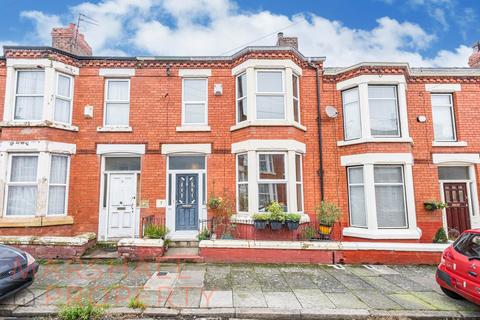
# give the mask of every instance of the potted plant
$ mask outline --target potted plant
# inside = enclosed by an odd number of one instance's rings
[[[205,227],[204,227],[201,232],[197,235],[197,237],[199,241],[205,240],[209,240],[211,237],[211,233],[209,229]]]
[[[254,225],[257,230],[261,230],[265,229],[268,223],[270,216],[270,214],[268,213],[256,213],[253,215]]]
[[[340,219],[341,215],[341,211],[339,207],[335,204],[330,202],[322,201],[320,205],[316,209],[317,221],[319,225],[319,232],[323,235],[330,235],[332,230],[333,225]]]
[[[290,231],[292,231],[298,229],[299,225],[299,220],[300,222],[301,215],[297,213],[287,213],[285,217],[285,223]]]
[[[429,200],[424,202],[424,206],[426,210],[430,211],[434,211],[439,209],[443,209],[448,207],[447,203],[446,203],[439,201],[433,200]]]
[[[283,226],[283,224],[285,220],[285,215],[284,210],[282,205],[277,202],[273,202],[267,206],[267,210],[270,214],[270,218],[269,218],[271,230],[280,230]]]
[[[208,203],[207,203],[209,208],[214,210],[222,207],[224,202],[222,197],[219,197],[211,196],[208,201]]]

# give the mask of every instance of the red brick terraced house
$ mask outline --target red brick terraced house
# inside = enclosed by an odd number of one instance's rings
[[[142,237],[142,220],[148,217],[161,218],[169,229],[172,240],[194,240],[211,214],[206,202],[212,195],[231,199],[236,209],[235,224],[247,226],[242,236],[251,235],[253,214],[263,210],[272,199],[283,203],[288,211],[302,213],[301,223],[315,223],[314,208],[323,200],[336,203],[342,210],[342,218],[334,228],[332,240],[343,243],[381,244],[384,248],[431,243],[438,228],[462,230],[480,227],[477,165],[480,161],[479,112],[480,89],[479,48],[475,49],[470,61],[471,68],[411,68],[407,63],[361,63],[347,68],[323,68],[324,57],[305,57],[298,51],[296,39],[279,35],[277,46],[247,47],[231,56],[187,57],[95,57],[82,35],[71,25],[52,30],[52,47],[4,47],[4,56],[0,60],[0,112],[3,116],[0,126],[0,236],[72,236],[87,232],[94,232],[99,240]],[[449,208],[431,212],[423,207],[427,200],[447,201]],[[220,260],[228,260],[228,249],[210,252]],[[362,251],[361,255],[373,257],[369,251]],[[278,233],[280,239],[292,237]],[[369,260],[353,258],[349,261]]]

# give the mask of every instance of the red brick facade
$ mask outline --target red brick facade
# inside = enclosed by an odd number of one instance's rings
[[[98,232],[102,169],[101,156],[97,154],[97,146],[103,144],[145,144],[145,154],[141,155],[140,197],[149,204],[139,212],[143,216],[165,217],[166,209],[156,207],[156,199],[167,199],[167,156],[162,153],[162,144],[211,144],[211,153],[207,155],[207,193],[234,200],[236,196],[236,159],[232,151],[232,144],[250,140],[294,140],[306,145],[303,160],[303,196],[304,210],[314,221],[314,208],[321,201],[320,182],[320,156],[323,161],[324,199],[336,203],[344,213],[341,220],[334,230],[334,240],[353,241],[360,239],[342,234],[342,229],[349,226],[348,188],[346,166],[341,164],[341,156],[374,153],[407,153],[413,156],[413,186],[416,222],[422,237],[409,239],[391,239],[387,241],[431,242],[436,231],[443,226],[441,211],[429,212],[424,209],[423,201],[441,198],[437,165],[433,161],[433,154],[469,154],[478,156],[480,149],[479,129],[480,115],[477,104],[480,99],[480,76],[467,71],[449,75],[447,71],[421,75],[419,71],[410,70],[406,65],[376,66],[366,65],[343,71],[323,71],[322,60],[316,60],[315,65],[321,69],[320,87],[321,101],[319,116],[317,108],[316,70],[295,50],[272,47],[246,50],[228,59],[196,58],[182,60],[154,59],[77,57],[53,49],[9,48],[0,62],[0,101],[5,101],[7,82],[7,62],[19,59],[48,59],[79,68],[79,74],[74,77],[72,125],[78,127],[78,131],[58,128],[46,122],[37,126],[17,125],[4,121],[0,133],[0,141],[5,142],[34,141],[41,140],[67,143],[76,145],[76,151],[71,157],[67,215],[73,218],[73,222],[37,225],[27,218],[16,224],[11,217],[0,218],[0,233],[12,235],[72,235],[85,232]],[[337,142],[343,140],[342,93],[336,87],[338,83],[363,75],[403,75],[406,80],[406,99],[409,135],[413,140],[408,142],[368,142],[339,146]],[[301,68],[300,87],[301,124],[306,130],[290,125],[263,126],[253,125],[231,131],[236,122],[236,101],[235,78],[231,70],[242,63],[253,59],[276,60],[289,60]],[[135,74],[130,79],[130,132],[101,132],[96,129],[103,126],[105,77],[100,75],[100,69],[135,69]],[[182,123],[182,79],[179,75],[180,69],[211,69],[211,74],[208,78],[208,124],[212,130],[203,132],[180,132],[176,129]],[[457,141],[467,142],[465,146],[432,146],[433,132],[430,93],[426,91],[426,84],[458,84],[462,87],[453,94]],[[338,108],[339,116],[333,120],[323,112],[328,105]],[[320,115],[323,147],[320,152],[317,119]],[[214,95],[214,84],[223,84],[223,95]],[[84,106],[93,106],[93,119],[84,115]],[[313,260],[317,262],[331,259],[322,253]],[[0,114],[12,106],[0,103]],[[480,181],[476,163],[471,163],[475,169],[476,182]],[[350,253],[344,253],[356,261],[362,260]],[[418,122],[418,116],[426,116],[426,122]],[[375,241],[381,239],[365,238],[361,241]]]

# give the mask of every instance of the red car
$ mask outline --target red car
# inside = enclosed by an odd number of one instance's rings
[[[454,243],[444,250],[436,274],[436,282],[440,285],[443,292],[448,296],[455,299],[466,299],[476,304],[480,305],[480,229],[474,230],[466,230]]]

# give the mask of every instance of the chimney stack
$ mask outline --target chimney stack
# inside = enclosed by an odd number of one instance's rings
[[[277,41],[276,46],[279,46],[292,47],[298,50],[298,38],[296,37],[284,37],[284,36],[283,32],[279,32],[277,35]]]
[[[51,33],[52,39],[52,47],[80,56],[92,56],[92,50],[90,46],[86,41],[83,34],[79,33],[77,26],[73,23],[70,23],[68,27],[62,28],[53,28]]]
[[[468,63],[471,68],[480,68],[480,41],[478,41],[472,46],[473,48],[473,53],[470,55]]]

